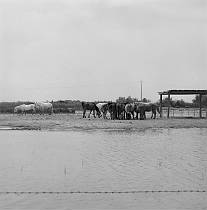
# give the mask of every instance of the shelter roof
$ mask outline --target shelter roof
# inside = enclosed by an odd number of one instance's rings
[[[169,95],[167,94],[174,95],[187,95],[198,94],[207,95],[207,90],[203,90],[199,89],[200,90],[170,90],[159,92],[157,92],[161,95]]]

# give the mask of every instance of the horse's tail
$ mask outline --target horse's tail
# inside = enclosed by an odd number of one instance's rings
[[[81,103],[83,110],[85,106],[85,102],[81,102]]]

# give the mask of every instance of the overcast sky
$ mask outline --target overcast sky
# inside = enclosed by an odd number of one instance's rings
[[[42,100],[75,99],[94,101],[92,100],[113,100],[121,96],[130,96],[140,98],[140,80],[143,80],[143,96],[156,101],[160,98],[156,92],[169,89],[207,89],[207,5],[205,0],[33,0],[0,0],[0,101],[32,100],[30,101]]]

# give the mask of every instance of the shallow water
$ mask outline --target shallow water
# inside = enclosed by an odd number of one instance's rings
[[[83,194],[77,195],[49,195],[25,195],[1,194],[0,199],[0,207],[19,208],[32,208],[36,207],[40,208],[51,207],[52,201],[57,208],[64,207],[69,200],[72,208],[76,208],[86,209],[94,207],[115,209],[120,208],[163,208],[167,209],[178,208],[187,208],[197,209],[207,207],[205,199],[206,193],[204,192],[197,193],[188,191],[207,191],[207,129],[191,128],[193,129],[148,129],[141,132],[121,131],[85,131],[81,132],[73,131],[68,132],[54,131],[50,132],[38,131],[0,131],[0,192],[26,192],[30,191],[35,192],[78,192],[115,192],[119,191],[124,192],[138,191],[142,192],[151,191],[187,191],[181,195],[179,193],[163,194],[157,193],[144,195],[141,193],[135,195],[131,194],[119,195],[87,195]],[[49,199],[49,202],[45,204],[45,199]]]

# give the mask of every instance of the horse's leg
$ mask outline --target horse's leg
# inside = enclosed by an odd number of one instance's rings
[[[142,111],[140,110],[138,111],[137,112],[137,119],[140,119],[141,121]]]
[[[108,119],[107,114],[109,112],[106,111],[105,115],[105,119]]]
[[[151,120],[153,117],[153,112],[152,110]]]
[[[139,112],[136,112],[136,118],[138,121],[138,118]]]
[[[132,116],[132,117],[134,121],[134,112],[133,111],[131,112]]]
[[[152,119],[156,119],[156,109],[154,113],[154,118]]]
[[[120,111],[119,111],[117,111],[117,119],[120,120],[121,120],[121,116],[122,118],[121,113]]]
[[[110,117],[111,121],[113,117],[113,113],[111,112],[110,112]]]
[[[83,118],[86,118],[85,113],[86,115],[86,110],[84,108],[83,113]]]
[[[106,114],[108,113],[104,111],[103,114],[103,118],[106,119]]]
[[[50,109],[50,113],[52,116],[53,112],[53,108]]]
[[[96,118],[95,114],[95,110],[93,110],[93,114],[94,118]]]
[[[144,118],[146,121],[146,112],[144,112]]]
[[[146,115],[145,111],[141,111],[140,114],[140,120],[145,120],[146,119]]]
[[[90,117],[90,115],[92,111],[91,109],[88,116],[89,119]]]
[[[105,119],[107,119],[107,111],[105,111],[105,115],[104,113],[105,116]]]
[[[115,120],[116,116],[115,118],[116,114],[113,110],[112,115],[112,119]]]

